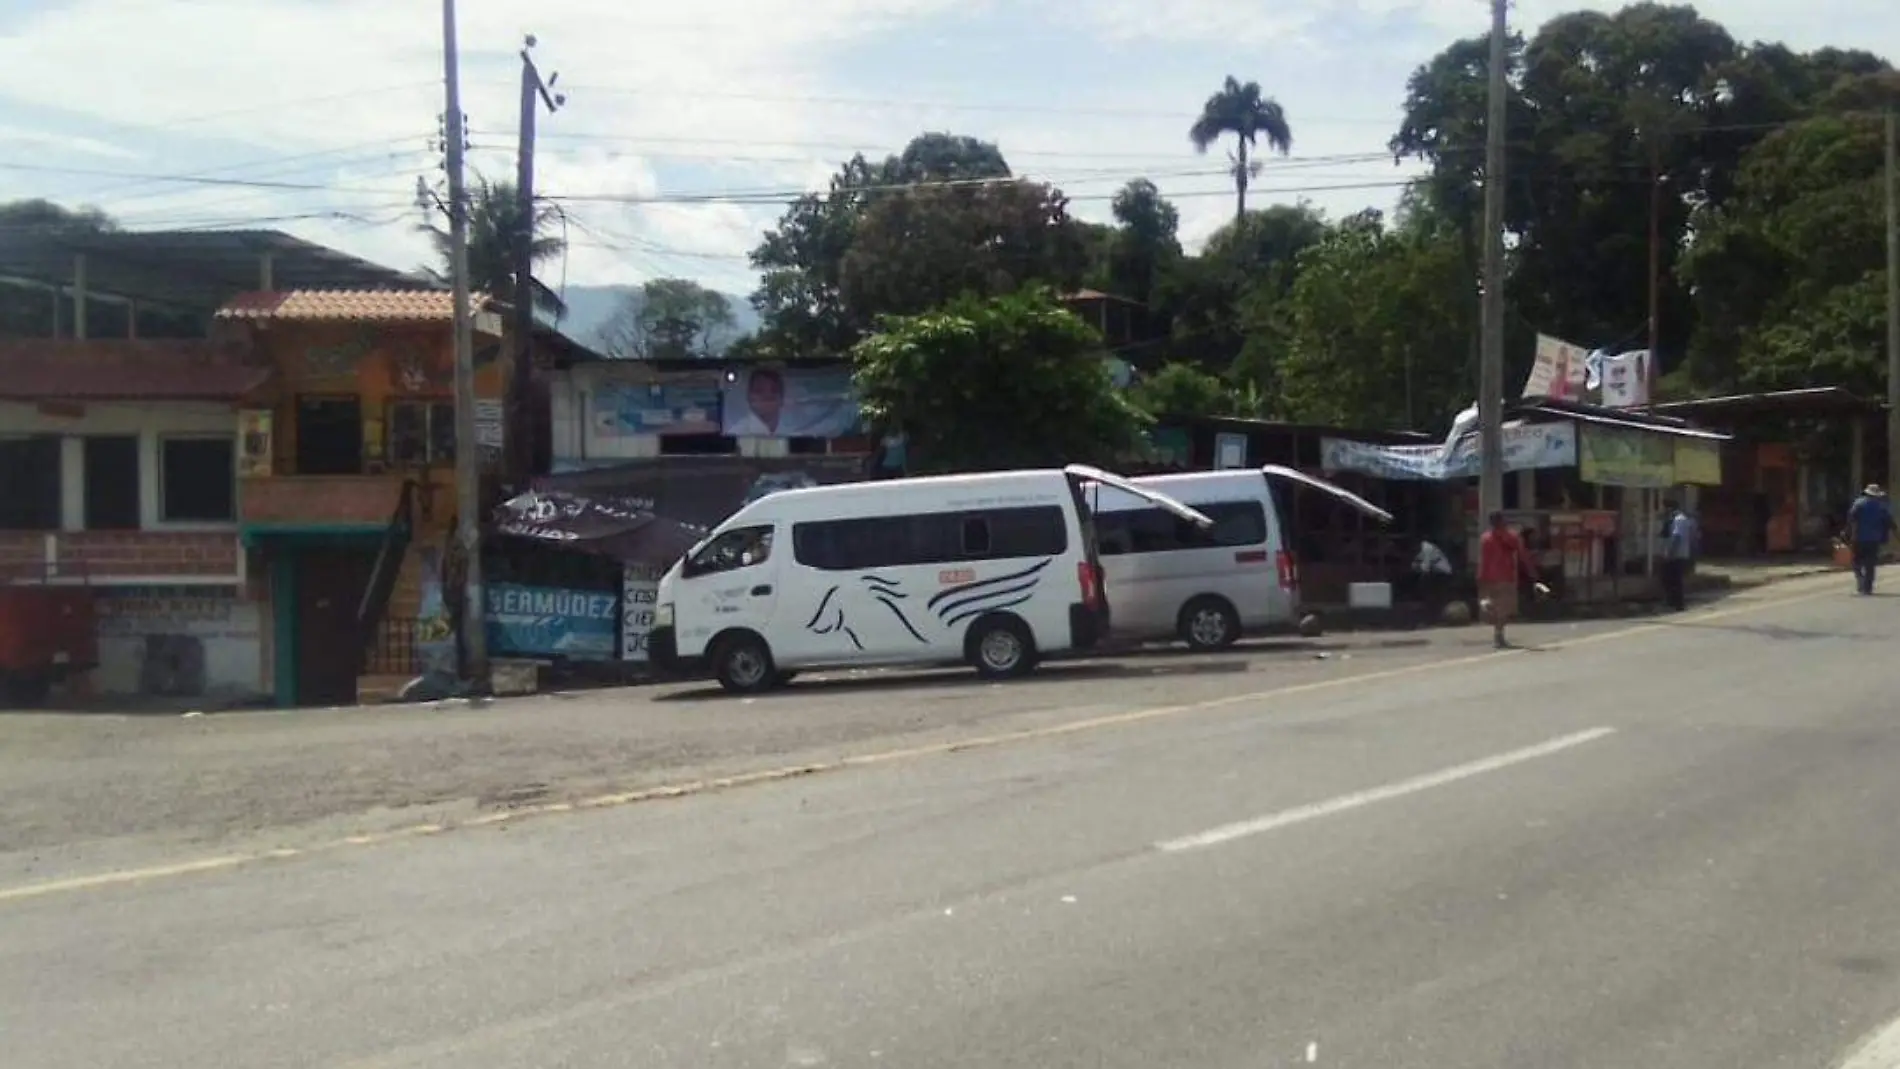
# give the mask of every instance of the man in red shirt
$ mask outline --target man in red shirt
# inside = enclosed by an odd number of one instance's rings
[[[1489,518],[1489,527],[1481,535],[1478,586],[1481,610],[1494,628],[1494,641],[1498,649],[1508,648],[1505,633],[1506,625],[1517,611],[1520,574],[1537,581],[1536,567],[1518,534],[1507,527],[1504,514],[1495,511]]]

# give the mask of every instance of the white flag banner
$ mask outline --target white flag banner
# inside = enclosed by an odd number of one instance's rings
[[[1603,362],[1602,383],[1602,404],[1607,407],[1624,408],[1641,406],[1648,403],[1648,365],[1651,354],[1646,349],[1606,357]]]
[[[1448,459],[1453,453],[1459,442],[1476,428],[1479,417],[1478,405],[1474,403],[1461,411],[1455,416],[1445,441],[1440,451],[1441,457]]]
[[[1559,399],[1575,399],[1580,396],[1586,379],[1586,361],[1589,354],[1581,347],[1541,333],[1536,339],[1534,362],[1522,393],[1523,397],[1545,397]]]
[[[1584,387],[1586,391],[1598,390],[1602,387],[1604,363],[1609,357],[1603,349],[1597,349],[1590,352],[1584,359],[1585,380]]]

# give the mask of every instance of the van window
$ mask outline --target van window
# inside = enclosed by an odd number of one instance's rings
[[[1266,540],[1266,517],[1262,504],[1255,500],[1192,505],[1215,522],[1211,528],[1205,529],[1158,508],[1103,512],[1094,515],[1100,551],[1103,556],[1259,545]]]
[[[773,533],[772,526],[753,526],[725,531],[714,538],[688,559],[682,570],[682,577],[720,573],[765,562],[770,556]]]
[[[989,554],[991,550],[991,541],[989,525],[986,519],[980,516],[968,516],[962,520],[962,552],[964,556],[980,558]]]
[[[1055,506],[1034,507],[806,522],[793,524],[792,537],[794,560],[803,565],[824,570],[847,571],[962,561],[1060,555],[1069,548],[1065,511]]]

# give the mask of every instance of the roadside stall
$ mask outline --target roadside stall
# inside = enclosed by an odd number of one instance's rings
[[[1683,421],[1576,402],[1537,398],[1507,405],[1503,432],[1505,520],[1525,537],[1557,604],[1601,602],[1652,596],[1663,502],[1672,489],[1693,511],[1693,487],[1720,484],[1722,434],[1691,427]],[[1324,442],[1324,468],[1329,471],[1356,471],[1382,479],[1442,481],[1458,485],[1453,513],[1432,537],[1470,572],[1475,570],[1478,542],[1486,518],[1480,515],[1476,482],[1480,465],[1476,433],[1431,446],[1393,446],[1334,439]]]
[[[567,678],[614,680],[645,671],[656,589],[662,572],[702,537],[706,529],[656,515],[646,498],[590,498],[555,492],[527,492],[501,504],[491,519],[484,558],[487,612],[485,632],[491,659],[514,661]],[[508,690],[532,689],[525,680],[511,679]]]

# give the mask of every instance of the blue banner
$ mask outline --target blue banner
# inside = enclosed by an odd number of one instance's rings
[[[725,387],[721,405],[722,433],[729,436],[838,438],[858,434],[862,422],[850,372],[848,368],[784,369],[767,367],[741,371]]]
[[[607,660],[613,658],[619,626],[619,597],[612,593],[500,584],[487,587],[487,618],[484,626],[490,652],[516,656],[559,656],[575,660]]]
[[[595,434],[600,437],[620,437],[649,434],[719,434],[721,422],[721,387],[715,383],[674,383],[630,384],[609,382],[597,386],[590,399]]]

